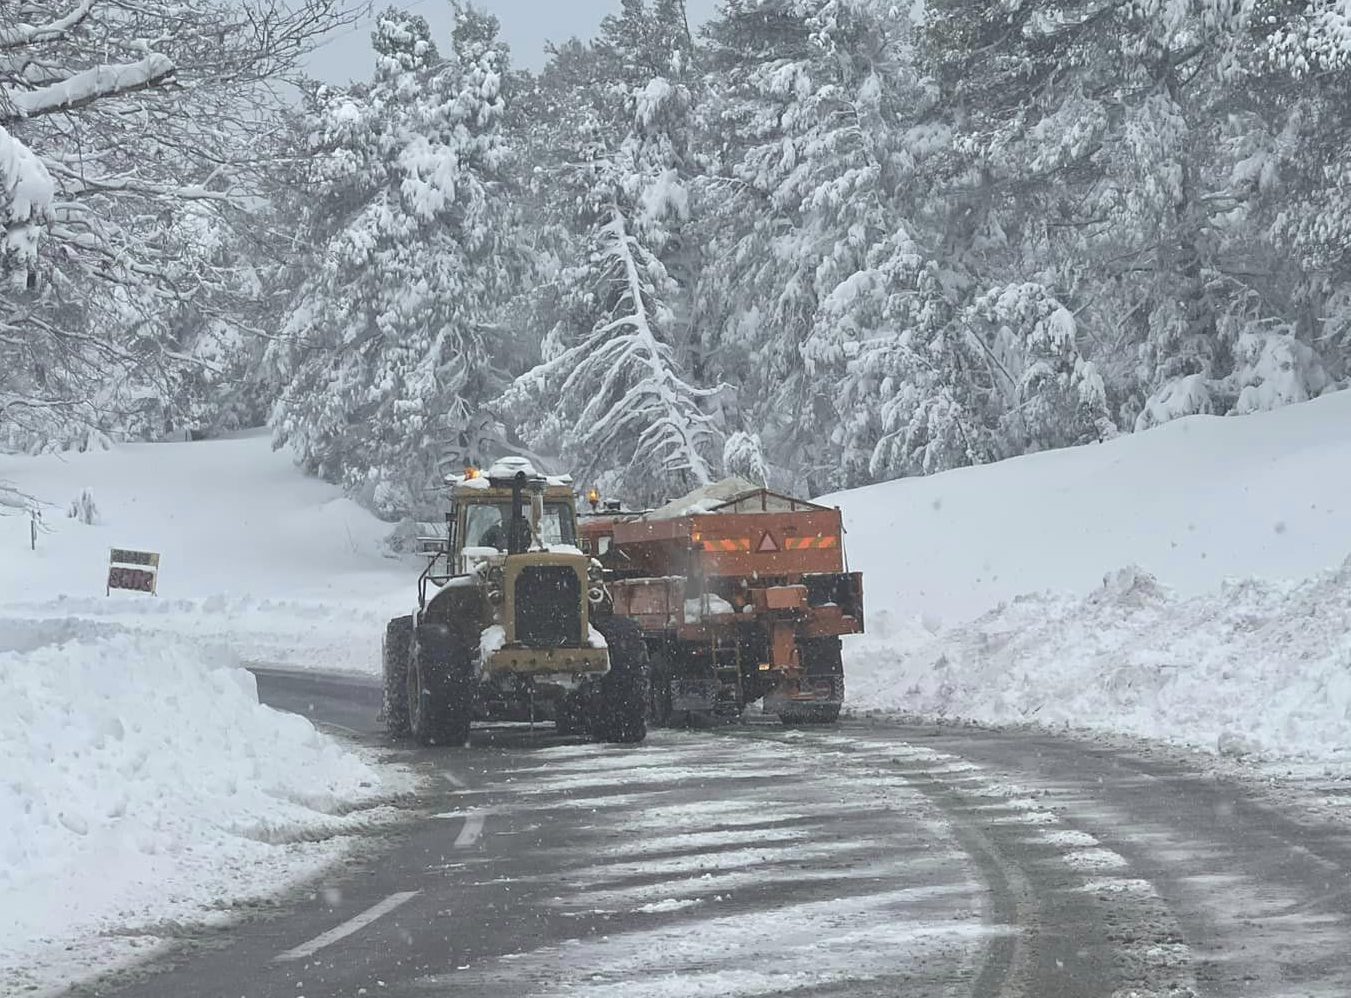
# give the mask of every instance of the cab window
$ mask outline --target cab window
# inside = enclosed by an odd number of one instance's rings
[[[507,550],[507,526],[510,521],[511,503],[477,503],[467,507],[463,545],[470,548],[479,547]],[[540,528],[541,540],[547,545],[572,545],[576,543],[571,507],[566,503],[545,503]]]

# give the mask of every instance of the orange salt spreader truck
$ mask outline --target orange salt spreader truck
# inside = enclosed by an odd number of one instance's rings
[[[736,478],[707,486],[656,510],[634,513],[590,493],[594,513],[579,518],[582,548],[605,567],[605,585],[615,613],[640,625],[648,648],[650,668],[649,720],[656,725],[696,724],[739,717],[746,706],[763,698],[764,713],[777,715],[785,724],[829,724],[838,720],[844,692],[840,637],[864,631],[862,573],[847,571],[841,511],[776,493]]]

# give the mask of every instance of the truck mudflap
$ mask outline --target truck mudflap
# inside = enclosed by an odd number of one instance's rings
[[[698,712],[712,712],[717,702],[717,683],[711,678],[672,677],[671,682],[671,709],[675,711]]]
[[[843,702],[844,686],[842,676],[804,676],[797,680],[785,677],[778,687],[765,696],[763,709],[766,714],[775,714],[785,725],[810,725],[831,724],[838,720]]]
[[[804,676],[795,680],[785,675],[776,688],[765,695],[765,711],[771,713],[779,712],[780,708],[794,706],[816,704],[842,704],[844,699],[844,681],[842,676]]]
[[[672,677],[671,682],[671,713],[687,713],[691,718],[698,717],[739,717],[742,712],[742,706],[719,679],[711,677]]]

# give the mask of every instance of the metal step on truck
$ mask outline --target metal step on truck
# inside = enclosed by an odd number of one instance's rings
[[[646,643],[649,662],[649,722],[655,725],[703,724],[739,718],[748,705],[763,699],[763,710],[789,725],[828,724],[838,720],[844,693],[841,637],[864,631],[862,574],[848,571],[841,511],[777,493],[736,478],[706,487],[656,510],[627,511],[591,492],[592,514],[580,516],[581,547],[602,565],[610,612],[639,625]]]

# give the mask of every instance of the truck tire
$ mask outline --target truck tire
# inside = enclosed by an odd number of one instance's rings
[[[473,662],[462,641],[444,624],[425,624],[417,628],[407,671],[407,693],[409,729],[415,741],[423,745],[462,746],[468,741],[473,712]]]
[[[838,636],[803,640],[798,644],[806,682],[811,685],[830,681],[832,700],[800,702],[780,711],[780,721],[787,726],[822,725],[837,723],[840,714],[843,695],[843,673],[841,640]]]
[[[389,620],[382,643],[383,699],[383,715],[387,731],[392,738],[405,738],[409,732],[408,692],[407,671],[412,639],[412,616],[403,616]]]
[[[642,742],[646,736],[646,717],[648,693],[648,655],[641,629],[637,623],[626,618],[610,617],[591,624],[606,638],[610,657],[610,672],[601,679],[591,730],[594,738],[605,742],[630,744]]]

